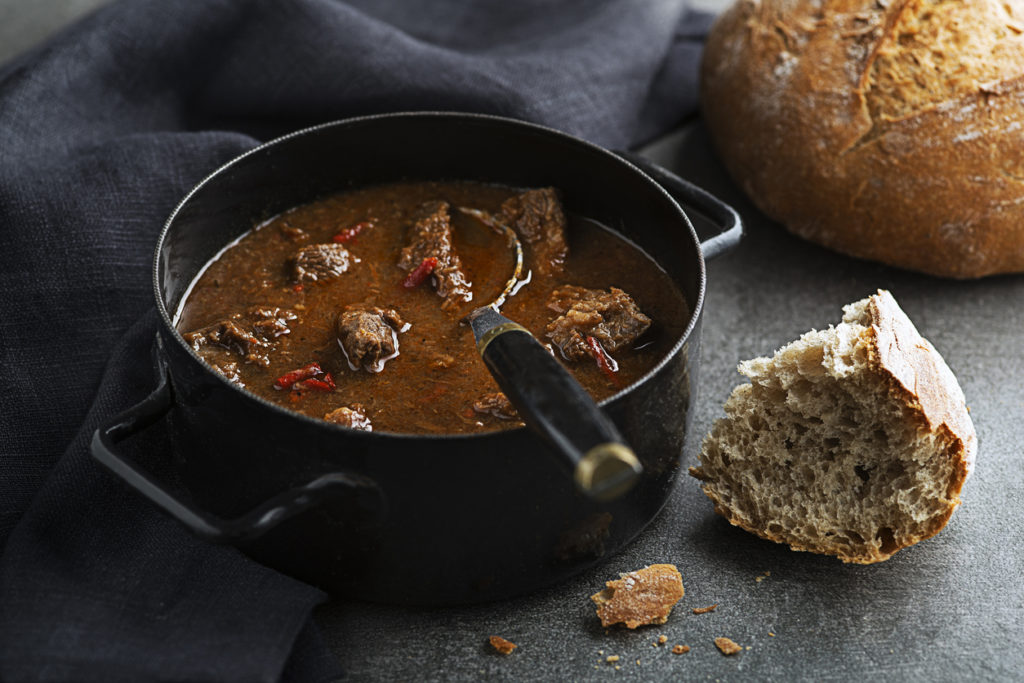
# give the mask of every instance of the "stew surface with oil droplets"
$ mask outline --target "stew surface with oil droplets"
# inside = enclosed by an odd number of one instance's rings
[[[594,221],[562,212],[556,189],[527,190],[470,182],[417,182],[382,185],[345,192],[288,210],[251,230],[211,261],[194,283],[179,311],[176,328],[210,366],[249,391],[287,409],[356,429],[401,433],[462,433],[502,429],[522,425],[479,358],[470,327],[459,322],[466,313],[497,298],[513,270],[513,251],[503,235],[487,222],[502,221],[517,230],[525,250],[524,284],[505,302],[501,313],[529,329],[566,366],[597,401],[610,396],[642,376],[664,357],[688,324],[689,308],[669,277],[641,249]],[[485,212],[474,216],[460,211],[462,206]]]

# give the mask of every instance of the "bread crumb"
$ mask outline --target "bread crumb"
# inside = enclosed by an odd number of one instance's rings
[[[775,637],[776,634],[773,632],[768,632],[768,635],[772,637]]]
[[[714,642],[717,648],[725,655],[731,655],[742,651],[742,647],[727,637],[719,637],[714,639]]]
[[[610,655],[606,658],[606,662],[611,663],[612,663],[616,662],[620,660],[620,656],[616,655]]]
[[[672,653],[678,655],[684,654],[690,651],[690,647],[686,645],[676,644],[672,649]]]
[[[744,650],[751,650],[752,648],[752,646],[745,646]]]
[[[604,655],[604,651],[603,650],[599,650],[596,652],[600,655]]]
[[[512,651],[518,647],[517,645],[499,636],[490,636],[489,641],[492,647],[500,653],[504,655],[508,655],[512,653]]]
[[[666,643],[668,639],[666,635],[660,635],[657,642],[660,646],[660,644],[664,644]]]
[[[697,608],[692,608],[693,614],[698,615],[707,613],[712,612],[718,607],[718,602],[709,606]]]
[[[636,659],[636,665],[640,666],[640,659],[638,659],[640,658]]]
[[[673,564],[655,564],[636,571],[621,574],[620,579],[606,582],[606,588],[590,597],[597,605],[597,614],[604,627],[619,623],[625,624],[627,628],[634,629],[643,625],[664,624],[676,603],[684,596],[684,590],[680,573]]]
[[[615,670],[621,670],[621,666],[619,665],[615,665]]]

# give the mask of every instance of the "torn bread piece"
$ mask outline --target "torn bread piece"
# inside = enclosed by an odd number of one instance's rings
[[[976,434],[957,380],[937,351],[919,333],[888,291],[879,290],[876,295],[844,307],[844,319],[837,327],[809,332],[769,357],[742,362],[739,369],[751,382],[737,387],[725,404],[726,417],[717,421],[703,443],[699,467],[690,469],[719,513],[733,524],[769,540],[789,544],[792,549],[834,555],[845,562],[867,564],[886,560],[897,551],[932,536],[943,528],[960,502],[960,491],[972,468],[977,446]]]
[[[518,646],[514,643],[500,636],[493,635],[489,637],[489,644],[499,653],[503,655],[510,655]]]
[[[604,627],[623,622],[629,630],[645,625],[666,623],[673,607],[685,595],[680,573],[673,564],[655,564],[636,571],[621,574],[620,579],[606,582],[606,588],[590,597],[597,605],[597,614]]]
[[[741,652],[743,648],[729,638],[725,637],[718,637],[714,639],[715,646],[725,655],[732,655]]]

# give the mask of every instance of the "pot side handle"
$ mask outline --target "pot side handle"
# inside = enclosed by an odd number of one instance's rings
[[[383,514],[383,495],[375,481],[365,477],[344,473],[331,473],[320,476],[305,484],[280,493],[237,518],[224,519],[199,509],[171,493],[167,487],[142,468],[118,452],[117,444],[163,418],[175,404],[165,368],[161,363],[159,385],[144,400],[100,426],[94,433],[90,450],[95,459],[129,486],[203,538],[219,542],[236,543],[258,537],[285,520],[336,496],[350,494],[355,490],[372,490],[381,504],[377,511]]]
[[[617,150],[615,153],[639,168],[664,188],[669,195],[679,203],[693,208],[716,225],[722,231],[700,243],[705,260],[711,259],[734,248],[741,241],[743,234],[743,227],[741,218],[737,211],[708,192],[638,154]]]

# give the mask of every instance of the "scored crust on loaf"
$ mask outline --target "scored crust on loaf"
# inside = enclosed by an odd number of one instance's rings
[[[959,493],[973,465],[977,441],[961,389],[947,365],[927,340],[923,339],[888,291],[879,290],[877,294],[845,307],[842,323],[823,331],[812,331],[777,351],[774,356],[742,362],[738,369],[751,381],[735,388],[725,405],[726,417],[717,421],[703,443],[699,467],[690,469],[719,513],[735,525],[796,550],[835,555],[845,562],[868,564],[888,559],[896,551],[937,534],[960,503]]]
[[[720,156],[733,177],[763,212],[801,237],[846,254],[945,277],[969,278],[1024,270],[1024,153],[1020,140],[1024,117],[1024,0],[893,0],[737,0],[715,23],[707,39],[701,74],[701,102],[704,118]]]

